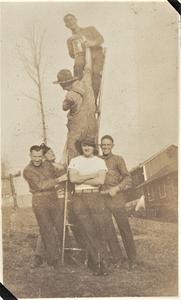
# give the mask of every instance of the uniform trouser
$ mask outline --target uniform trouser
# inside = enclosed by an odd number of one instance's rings
[[[37,239],[35,251],[35,255],[42,257],[40,258],[44,258],[46,257],[46,253],[43,241],[42,240],[41,235],[39,234]]]
[[[99,47],[92,55],[92,85],[94,93],[95,99],[96,101],[98,96],[102,78],[102,73],[104,61],[104,57],[103,50],[100,48]],[[85,56],[83,55],[79,56],[78,55],[75,59],[74,68],[74,76],[78,77],[80,81],[82,78],[85,65]]]
[[[75,215],[72,209],[72,204],[73,203],[69,202],[68,209],[68,223],[72,225],[71,228],[71,230],[77,243],[77,246],[81,248],[81,249],[85,249],[86,246],[84,241],[84,237],[81,231],[81,227],[76,216]],[[44,259],[46,259],[46,252],[45,247],[40,234],[39,233],[37,240],[35,252],[35,255],[39,256]],[[67,247],[71,247],[71,242],[69,234],[69,232],[66,227],[66,234],[65,243]],[[58,238],[57,233],[55,227],[54,229],[55,235],[57,239],[57,241],[61,248],[61,242],[63,241],[59,241]]]
[[[35,214],[39,227],[41,237],[45,249],[47,261],[49,265],[53,265],[59,258],[60,254],[60,245],[58,241],[62,241],[63,227],[63,210],[64,206],[63,199],[57,199],[56,194],[52,193],[51,195],[47,196],[33,196],[33,210]],[[58,240],[57,238],[58,235]]]
[[[113,263],[117,263],[118,261],[123,259],[123,257],[121,247],[118,240],[116,231],[113,223],[112,214],[110,210],[106,207],[105,208],[105,231],[106,241],[110,251],[112,257]]]
[[[68,161],[70,162],[71,159],[79,155],[80,155],[76,146],[77,141],[79,140],[81,136],[81,132],[77,130],[75,129],[77,128],[73,128],[73,129],[68,131],[67,137],[67,141],[66,145],[68,154]]]
[[[81,227],[81,232],[83,233],[86,249],[94,264],[99,264],[103,259],[107,259],[107,255],[105,235],[104,218],[104,201],[99,193],[84,193],[78,194],[74,193],[72,201],[73,210],[76,216]]]
[[[104,218],[105,222],[105,238],[111,254],[113,262],[115,263],[122,259],[123,257],[120,245],[117,236],[115,228],[113,223],[111,211],[110,213],[109,209],[105,208]],[[86,244],[84,240],[84,236],[80,225],[78,219],[74,213],[71,207],[72,203],[70,203],[68,211],[69,211],[68,218],[68,222],[73,225],[71,228],[73,234],[78,246],[82,249],[86,249]],[[37,241],[35,253],[35,255],[41,256],[42,258],[46,257],[46,254],[44,245],[41,238],[41,235],[39,235]]]
[[[82,229],[82,227],[79,221],[79,219],[76,214],[75,214],[73,209],[73,205],[72,201],[69,202],[68,211],[68,222],[73,225],[71,228],[72,232],[77,244],[77,246],[81,248],[82,249],[86,249],[86,244],[84,238],[84,233]]]
[[[124,195],[120,192],[114,197],[107,195],[104,196],[105,202],[105,207],[111,212],[114,217],[120,232],[125,250],[127,255],[130,262],[134,262],[136,258],[136,250],[134,241],[133,236],[129,222],[125,206],[125,202]],[[111,239],[111,234],[110,237]]]
[[[39,234],[37,239],[35,251],[35,255],[39,256],[43,259],[46,259],[46,250],[43,242],[41,236],[41,234]],[[61,242],[63,241],[59,241],[58,235],[56,230],[54,227],[54,231],[56,238],[57,243],[59,246],[60,249],[61,247]]]

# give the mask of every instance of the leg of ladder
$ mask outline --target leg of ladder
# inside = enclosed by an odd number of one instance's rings
[[[65,245],[66,231],[67,215],[67,209],[68,193],[68,184],[66,181],[65,192],[65,196],[64,200],[65,198],[64,205],[64,214],[63,219],[64,217],[63,224],[63,232],[62,245],[61,260],[62,265],[64,264],[65,250]]]
[[[68,196],[68,182],[66,182],[65,190],[64,203],[64,214],[63,219],[64,217],[63,224],[63,233],[62,244],[61,261],[62,265],[64,264],[65,256],[65,252],[66,250],[71,251],[85,251],[85,249],[77,247],[68,247],[70,248],[65,247],[66,237],[66,233],[68,233],[67,228],[67,227],[70,228],[77,225],[71,224],[69,224],[67,218],[68,220],[67,214],[68,216],[68,201],[69,203]],[[77,238],[75,237],[74,237],[75,239]]]

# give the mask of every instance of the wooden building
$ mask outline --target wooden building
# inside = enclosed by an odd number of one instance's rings
[[[130,171],[133,179],[133,184],[136,191],[136,195],[144,194],[145,198],[145,202],[146,210],[148,216],[153,216],[162,217],[169,220],[173,220],[177,219],[178,205],[178,146],[172,145],[152,156],[152,157],[145,161],[136,168]]]
[[[143,194],[143,189],[140,185],[145,182],[144,174],[143,171],[143,167],[141,163],[140,165],[132,169],[131,169],[130,173],[132,178],[133,187],[134,195],[133,195],[131,200],[134,200],[140,198]],[[140,186],[140,188],[137,187]]]

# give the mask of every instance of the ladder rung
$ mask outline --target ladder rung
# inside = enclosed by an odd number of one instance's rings
[[[64,250],[78,251],[85,251],[85,249],[77,248],[64,248]]]
[[[74,227],[75,226],[76,228],[76,225],[67,223],[66,226],[69,226],[72,227],[70,226]]]

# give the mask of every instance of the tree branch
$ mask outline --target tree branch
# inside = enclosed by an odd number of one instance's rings
[[[44,72],[43,73],[41,72],[42,54],[43,43],[44,39],[45,31],[40,35],[35,29],[35,27],[33,27],[29,35],[25,37],[26,45],[27,45],[27,49],[25,51],[25,47],[23,50],[19,48],[18,50],[20,58],[23,63],[26,72],[29,77],[35,85],[37,90],[37,94],[38,94],[37,98],[30,95],[25,94],[25,97],[29,98],[37,102],[39,102],[40,106],[41,119],[42,125],[42,131],[43,139],[45,143],[47,142],[47,138],[45,116],[43,98],[43,92],[42,83]]]
[[[23,92],[23,96],[30,99],[35,101],[38,102],[40,101],[35,97],[24,93]]]

